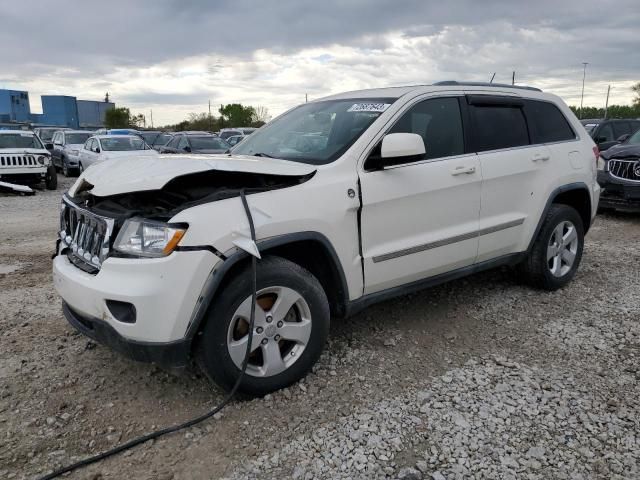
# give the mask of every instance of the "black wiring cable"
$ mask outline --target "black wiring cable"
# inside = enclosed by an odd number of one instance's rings
[[[255,314],[255,307],[257,300],[257,258],[252,255],[252,299],[247,346],[240,374],[232,388],[220,404],[208,412],[181,424],[155,431],[132,440],[106,451],[84,459],[43,476],[38,480],[50,480],[60,476],[130,449],[145,442],[189,427],[199,423],[211,417],[223,409],[233,398],[245,374],[250,354],[254,328]],[[240,196],[249,224],[252,241],[256,242],[255,228],[244,190],[241,190]]]

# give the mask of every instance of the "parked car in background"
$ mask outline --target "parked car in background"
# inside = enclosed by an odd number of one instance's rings
[[[602,188],[600,204],[601,209],[613,209],[640,212],[640,129],[623,142],[608,149],[601,153],[598,163],[598,182]]]
[[[600,188],[595,180],[597,149],[575,116],[559,97],[531,88],[494,84],[446,82],[441,84],[374,89],[337,94],[293,108],[241,142],[229,155],[208,156],[206,162],[189,155],[137,162],[134,170],[124,160],[100,165],[86,171],[62,199],[57,253],[53,262],[53,284],[62,298],[64,316],[80,332],[136,359],[186,367],[194,359],[208,377],[229,391],[247,368],[237,387],[245,394],[262,395],[300,380],[320,357],[328,335],[331,317],[349,316],[374,303],[504,264],[518,267],[523,280],[546,291],[562,288],[574,278],[582,258],[584,240],[597,210]],[[256,302],[253,298],[251,255],[257,257]],[[95,238],[74,239],[73,232],[90,228],[97,233]],[[255,311],[255,328],[249,331],[251,312]]]
[[[103,128],[95,131],[94,133],[97,135],[140,135],[141,132],[135,129],[109,129]]]
[[[159,131],[140,131],[139,135],[147,144],[147,145],[156,150],[165,145],[171,139],[172,135],[171,133]]]
[[[640,128],[640,120],[634,119],[583,119],[581,122],[598,147],[601,152],[605,151],[611,147],[623,141]]]
[[[223,129],[219,132],[218,136],[221,138],[226,140],[226,139],[231,137],[232,136],[244,135],[243,134],[243,132],[238,129]]]
[[[61,130],[54,133],[50,143],[45,143],[45,147],[51,147],[52,161],[57,170],[60,169],[66,177],[79,172],[79,153],[85,143],[93,134],[93,132],[76,130]]]
[[[0,130],[0,182],[15,183],[23,185],[34,185],[42,182],[47,189],[53,190],[57,189],[57,176],[55,168],[51,162],[51,155],[45,148],[39,137],[32,131]]]
[[[132,135],[95,135],[89,138],[85,143],[79,154],[78,168],[81,173],[86,169],[95,164],[108,160],[126,157],[138,158],[145,157],[154,157],[158,156],[158,152],[147,145],[140,137]]]
[[[242,133],[242,134],[246,136],[250,135],[259,129],[252,127],[241,127],[243,128],[238,128]]]
[[[233,147],[245,138],[248,136],[242,135],[236,135],[228,138],[226,140],[229,145]]]
[[[52,139],[55,132],[63,130],[71,130],[70,128],[60,127],[38,127],[33,130],[34,132],[40,139],[44,143],[49,143]]]
[[[188,153],[208,154],[209,153],[223,153],[229,150],[230,146],[225,140],[213,134],[208,133],[184,132],[174,134],[169,142],[165,145],[159,148],[159,152],[165,154]]]

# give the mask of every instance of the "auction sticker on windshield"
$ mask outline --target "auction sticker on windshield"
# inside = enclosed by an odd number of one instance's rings
[[[356,103],[349,108],[346,112],[368,112],[381,113],[385,111],[391,104],[385,103]]]

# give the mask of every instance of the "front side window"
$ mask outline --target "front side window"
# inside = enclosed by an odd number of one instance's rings
[[[470,105],[471,112],[474,122],[474,145],[477,152],[517,147],[524,146],[529,144],[529,136],[526,121],[522,110],[519,106],[501,105]]]
[[[614,141],[615,139],[614,133],[612,128],[611,123],[606,123],[608,124],[603,125],[601,129],[598,132],[596,138],[599,143],[611,141]]]
[[[425,100],[411,107],[397,122],[388,133],[414,133],[420,135],[423,139],[425,147],[425,159],[439,158],[464,154],[464,134],[458,98],[450,97]]]
[[[255,132],[234,147],[232,154],[264,156],[316,165],[328,164],[339,158],[382,113],[392,104],[395,99],[381,98],[369,98],[365,99],[353,99],[331,100],[307,103],[293,109]]]
[[[543,143],[549,143],[576,139],[575,134],[564,116],[561,112],[553,103],[534,100],[527,100],[525,110],[528,122],[532,132],[532,143],[538,144]]]
[[[183,137],[181,136],[174,136],[166,145],[166,147],[170,148],[177,149],[178,142],[181,140],[179,139]]]
[[[105,137],[100,140],[102,146],[102,150],[107,151],[125,151],[142,150],[146,147],[145,143],[141,138],[134,136],[128,136],[124,137]]]
[[[190,145],[189,144],[189,143],[186,137],[187,136],[182,136],[179,142],[177,147],[179,150],[183,150]]]
[[[85,143],[83,148],[86,150],[91,150],[92,142],[93,144],[93,139],[91,138],[89,138]]]

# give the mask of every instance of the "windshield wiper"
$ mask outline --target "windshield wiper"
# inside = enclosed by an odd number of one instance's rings
[[[276,158],[266,153],[260,152],[256,153],[251,156],[261,157],[270,158]]]

